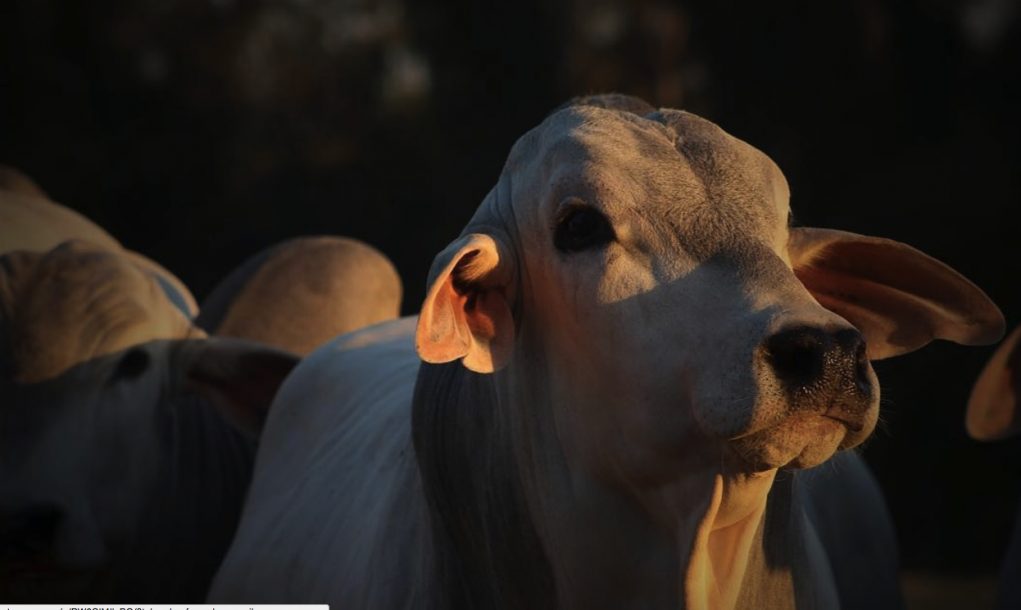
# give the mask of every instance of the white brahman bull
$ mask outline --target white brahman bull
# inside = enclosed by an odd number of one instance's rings
[[[981,291],[952,269],[899,242],[823,229],[789,228],[788,185],[771,159],[702,118],[619,96],[586,98],[557,111],[516,143],[498,181],[458,239],[436,257],[421,315],[341,337],[308,356],[282,386],[266,423],[242,522],[209,594],[212,602],[330,602],[335,609],[458,608],[836,608],[837,590],[820,538],[806,518],[803,491],[793,470],[814,466],[866,439],[876,423],[880,391],[869,360],[904,354],[938,337],[968,344],[993,342],[1002,334],[1003,316]]]
[[[973,439],[984,441],[992,441],[1015,438],[1021,430],[1021,413],[1018,408],[1018,402],[1021,397],[1021,327],[1019,325],[995,351],[973,387],[966,413],[966,428]],[[1005,610],[1021,607],[1021,512],[1019,512],[1009,544],[1001,566],[998,607]]]
[[[124,248],[114,237],[82,215],[75,211],[51,201],[36,183],[14,168],[0,165],[0,254],[21,250],[45,252],[71,239],[85,241],[118,253],[132,260],[156,279],[167,296],[183,311],[191,317],[197,315],[198,309],[195,299],[182,281],[162,266],[141,254]]]
[[[206,337],[166,297],[154,277],[117,252],[82,241],[69,241],[46,253],[19,251],[0,255],[0,599],[10,602],[201,600],[233,534],[250,477],[255,450],[253,438],[280,383],[298,361],[297,356],[252,342]]]
[[[304,356],[335,336],[399,316],[402,287],[399,275],[390,260],[376,249],[358,240],[343,237],[319,236],[294,238],[266,249],[249,259],[219,283],[204,301],[194,323],[211,334],[260,341]]]

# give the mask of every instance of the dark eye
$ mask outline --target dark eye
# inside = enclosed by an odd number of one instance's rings
[[[137,378],[148,369],[150,362],[150,356],[146,350],[139,348],[132,348],[125,353],[121,358],[110,380],[112,382],[120,380],[128,380]]]
[[[607,218],[600,212],[588,206],[577,206],[567,211],[559,222],[555,230],[554,244],[557,249],[563,252],[575,252],[605,245],[614,239],[614,232]]]

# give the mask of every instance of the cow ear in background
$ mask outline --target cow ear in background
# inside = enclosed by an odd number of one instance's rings
[[[478,373],[491,373],[506,365],[513,349],[515,330],[507,295],[513,278],[511,263],[505,249],[488,234],[471,234],[457,240],[435,258],[430,276],[430,284],[419,318],[416,336],[416,348],[422,360],[432,363],[445,363],[461,358],[465,367]]]
[[[868,342],[868,358],[876,360],[911,352],[938,338],[968,345],[989,344],[999,339],[1004,331],[1004,319],[999,309],[979,288],[948,266],[907,245],[891,240],[826,229],[794,228],[790,234],[788,250],[795,274],[820,304],[845,318],[862,332]]]
[[[999,440],[1011,437],[1021,431],[1021,421],[1018,417],[1017,405],[1021,391],[1021,326],[1019,326],[998,348],[982,371],[971,392],[966,413],[966,429],[974,439],[986,441]]]
[[[205,397],[233,424],[246,435],[258,438],[270,406],[280,386],[301,359],[296,355],[256,343],[237,339],[211,338],[202,340],[189,341],[191,348],[185,351],[183,366],[184,388]]]

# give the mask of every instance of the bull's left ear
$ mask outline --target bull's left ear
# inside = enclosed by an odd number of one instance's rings
[[[258,438],[270,406],[280,386],[300,360],[299,356],[254,342],[223,338],[189,340],[180,363],[183,368],[183,383],[186,390],[200,394],[211,402],[237,428],[250,437]]]
[[[1017,435],[1021,430],[1021,420],[1018,413],[1018,403],[1021,392],[1021,325],[1011,334],[997,349],[981,373],[972,390],[966,412],[966,427],[970,435],[977,440],[987,441],[1004,439]]]
[[[465,367],[478,373],[491,373],[503,367],[509,360],[513,347],[515,328],[508,297],[513,279],[512,263],[505,247],[487,234],[470,234],[457,240],[435,258],[430,276],[430,284],[419,318],[416,336],[416,348],[422,360],[432,363],[441,363],[461,359]]]
[[[790,231],[788,250],[795,274],[821,305],[842,316],[861,331],[867,342],[869,359],[876,360],[895,356],[915,350],[938,338],[968,345],[990,344],[1003,336],[1005,322],[1002,313],[983,291],[950,267],[905,244],[891,240],[826,229],[795,228]]]

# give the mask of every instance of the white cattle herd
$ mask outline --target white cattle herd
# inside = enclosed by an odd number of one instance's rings
[[[905,354],[938,339],[982,346],[1003,336],[1004,316],[982,291],[951,268],[900,242],[832,230],[791,226],[788,183],[768,156],[697,116],[617,94],[574,99],[517,140],[495,185],[458,236],[435,259],[419,315],[398,319],[402,283],[385,255],[355,240],[330,237],[296,238],[255,255],[227,277],[199,306],[180,279],[69,209],[52,202],[34,182],[12,169],[0,168],[0,602],[328,603],[337,609],[902,608],[895,537],[880,490],[854,448],[870,435],[879,416],[880,392],[870,361]],[[1021,430],[1015,407],[1021,376],[1017,331],[984,371],[968,409],[968,429],[978,438],[1001,438]],[[1021,577],[1020,541],[1005,564],[1005,581]],[[1021,594],[1004,586],[1004,607]]]

